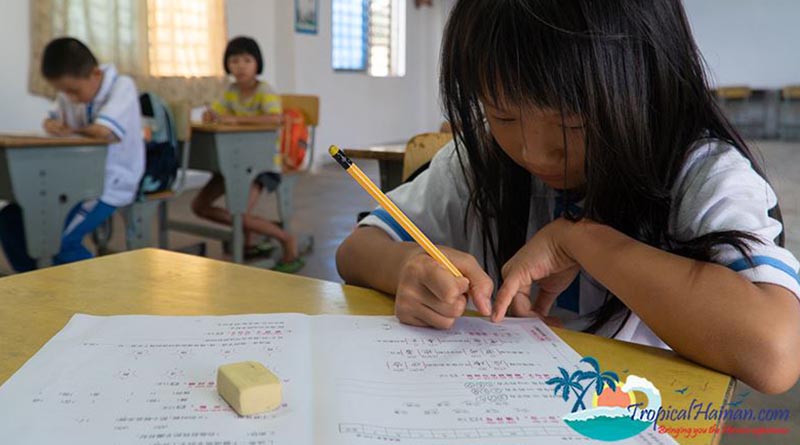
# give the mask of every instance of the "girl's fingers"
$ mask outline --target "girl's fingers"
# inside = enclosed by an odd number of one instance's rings
[[[504,281],[497,293],[491,317],[491,320],[496,323],[502,321],[505,314],[514,297],[520,290],[524,283],[520,273],[512,272],[504,278]]]
[[[412,317],[423,323],[423,326],[433,327],[442,330],[446,330],[451,328],[455,322],[456,318],[447,317],[424,305],[420,305],[416,308],[416,312]]]
[[[441,301],[449,304],[453,303],[466,293],[469,288],[469,282],[467,278],[461,277],[455,277],[445,268],[430,258],[426,263],[425,267],[429,268],[423,273],[428,276],[423,280],[424,285],[430,293],[437,297]]]
[[[491,297],[494,285],[492,280],[472,255],[452,255],[451,259],[459,270],[462,272],[469,281],[468,294],[473,301],[475,306],[482,315],[487,316],[491,315]]]
[[[552,306],[560,294],[560,292],[558,293],[544,290],[540,288],[538,292],[536,300],[533,306],[533,311],[537,312],[543,316],[548,316]]]
[[[515,317],[530,317],[539,316],[533,310],[529,295],[518,293],[513,299],[509,307],[510,314]]]
[[[448,318],[457,318],[463,315],[466,308],[467,300],[466,296],[460,295],[454,302],[445,302],[432,295],[422,298],[422,304],[437,313]]]

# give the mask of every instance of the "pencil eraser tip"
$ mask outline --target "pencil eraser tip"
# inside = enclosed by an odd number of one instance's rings
[[[339,148],[335,145],[331,145],[329,149],[329,153],[331,156],[335,156],[339,151]]]

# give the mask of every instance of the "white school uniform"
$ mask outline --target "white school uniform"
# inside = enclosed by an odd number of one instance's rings
[[[709,139],[698,141],[677,177],[672,191],[673,205],[670,214],[668,231],[677,240],[689,240],[711,232],[726,230],[739,230],[757,235],[765,244],[751,243],[754,267],[748,264],[737,250],[727,245],[716,247],[712,261],[728,267],[754,282],[778,284],[800,297],[799,264],[792,252],[775,244],[775,240],[782,230],[782,224],[768,215],[768,211],[777,205],[777,197],[769,184],[754,171],[749,161],[734,147],[718,140]],[[465,225],[465,215],[469,197],[467,184],[452,142],[434,156],[429,168],[414,180],[391,191],[387,194],[433,242],[470,253],[478,260],[497,285],[496,268],[490,254],[484,258],[483,242],[476,215],[470,214]],[[583,270],[580,275],[575,312],[559,308],[553,314],[566,319],[565,327],[584,330],[590,320],[586,316],[601,306],[607,290]],[[612,319],[598,334],[610,336],[619,330],[615,338],[642,344],[666,348],[666,344],[652,332],[648,326],[633,313],[623,323],[622,317]],[[532,175],[532,198],[527,238],[554,219],[556,192]],[[395,240],[411,241],[410,237],[383,209],[377,209],[359,224],[381,228]],[[535,285],[530,295],[535,298]]]
[[[145,150],[142,131],[141,113],[138,95],[135,84],[130,77],[118,74],[113,65],[101,65],[103,76],[102,85],[90,103],[72,103],[64,93],[58,93],[56,100],[56,109],[50,112],[50,118],[61,120],[71,128],[78,129],[95,123],[107,127],[120,141],[109,145],[105,168],[105,173],[103,193],[100,199],[107,204],[118,207],[130,204],[136,196],[145,165]]]

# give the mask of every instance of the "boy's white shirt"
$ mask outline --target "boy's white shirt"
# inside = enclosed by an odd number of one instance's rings
[[[774,240],[782,230],[782,224],[767,214],[777,203],[777,197],[769,184],[754,171],[750,163],[735,147],[718,140],[701,140],[696,144],[676,179],[672,192],[673,202],[668,229],[677,240],[688,240],[712,232],[724,230],[738,230],[756,234],[765,244],[750,244],[756,267],[751,267],[742,260],[743,256],[731,246],[721,246],[715,250],[713,261],[732,268],[751,281],[778,284],[800,296],[800,284],[797,273],[800,265],[792,253],[776,245]],[[435,244],[444,245],[473,254],[497,284],[496,268],[490,254],[484,259],[483,241],[475,215],[471,213],[465,230],[465,218],[469,194],[453,142],[437,152],[428,169],[410,183],[404,184],[387,194]],[[586,315],[597,309],[604,301],[606,289],[585,272],[581,272],[578,314],[557,307],[552,313],[563,318],[568,329],[584,329],[587,325]],[[528,239],[554,218],[555,192],[532,176],[532,197],[528,231]],[[612,320],[599,334],[609,336],[620,330],[614,338],[664,348],[668,348],[635,313],[631,315],[621,328],[622,319]],[[399,227],[392,223],[387,214],[378,209],[359,223],[380,228],[395,240],[401,240]],[[533,288],[531,296],[537,295]]]
[[[62,120],[68,126],[75,129],[82,128],[94,123],[108,128],[120,141],[109,144],[105,168],[103,193],[100,199],[107,204],[118,207],[130,204],[135,198],[145,166],[145,150],[142,131],[141,112],[136,86],[130,77],[118,74],[114,66],[109,64],[99,66],[103,73],[103,78],[99,91],[90,103],[73,103],[62,93],[57,94],[55,110],[50,112],[50,118]]]

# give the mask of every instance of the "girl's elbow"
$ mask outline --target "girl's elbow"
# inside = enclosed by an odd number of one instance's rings
[[[740,377],[742,381],[758,391],[767,394],[781,394],[792,388],[800,378],[800,328],[795,328],[790,332],[773,331],[770,338],[762,343],[763,347],[749,360],[749,364]]]
[[[349,260],[352,256],[350,252],[352,241],[351,243],[352,233],[339,246],[336,251],[335,258],[337,271],[342,279],[347,283],[352,283],[353,281],[349,265]]]

